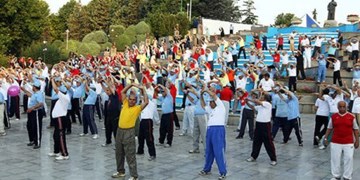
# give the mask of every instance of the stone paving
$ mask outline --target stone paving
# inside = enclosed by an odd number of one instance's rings
[[[77,135],[82,132],[82,127],[77,124],[73,124],[73,134],[67,136],[68,148],[70,155],[70,159],[65,161],[57,161],[47,156],[53,147],[52,134],[53,130],[44,128],[50,123],[48,119],[44,119],[43,128],[42,148],[35,150],[25,145],[28,143],[25,118],[18,121],[12,121],[12,128],[7,131],[8,135],[0,138],[0,179],[5,180],[50,180],[55,179],[78,180],[103,180],[110,179],[116,168],[115,161],[114,146],[104,147],[100,145],[105,142],[105,132],[102,128],[104,123],[97,120],[97,124],[101,138],[94,140],[91,136],[83,137]],[[227,179],[232,180],[293,179],[307,180],[318,179],[331,179],[330,166],[330,149],[320,150],[312,146],[312,138],[314,123],[314,115],[303,115],[302,121],[303,125],[304,147],[299,147],[294,134],[292,134],[292,141],[285,145],[279,143],[282,135],[280,132],[275,141],[276,151],[278,159],[278,165],[274,167],[268,164],[270,161],[263,147],[257,162],[249,163],[245,161],[250,155],[252,142],[249,140],[247,135],[241,140],[235,139],[235,126],[231,126],[227,128],[227,146],[226,155],[228,172]],[[181,131],[175,131],[173,146],[170,148],[157,147],[157,157],[155,161],[147,161],[148,154],[137,157],[139,179],[160,180],[192,180],[217,179],[218,173],[216,163],[213,164],[212,175],[204,177],[198,175],[204,163],[203,148],[200,154],[189,154],[188,151],[192,146],[192,140],[190,136],[182,137],[178,136]],[[353,179],[360,179],[360,163],[359,150],[355,150],[355,154]],[[158,131],[159,127],[155,125],[155,138],[157,139],[159,135]],[[129,179],[128,175],[124,179]],[[127,174],[128,170],[126,166]]]

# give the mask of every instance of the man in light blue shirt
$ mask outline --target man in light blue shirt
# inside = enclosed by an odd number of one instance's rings
[[[25,92],[30,99],[29,98],[27,113],[28,113],[27,128],[29,137],[29,141],[28,146],[33,146],[34,149],[39,149],[41,145],[42,125],[43,111],[44,101],[44,97],[42,92],[40,91],[41,85],[39,81],[34,81],[32,85],[34,87],[32,88],[33,94],[28,91],[23,87],[21,87],[21,90]]]
[[[0,91],[0,136],[5,136],[6,134],[4,125],[4,121],[5,105],[5,100],[3,95]],[[2,86],[2,82],[0,82],[0,87]]]
[[[90,84],[90,86],[89,87],[87,80],[85,83],[85,89],[87,96],[84,102],[83,111],[83,133],[80,134],[80,136],[84,136],[88,134],[88,129],[89,127],[93,137],[91,138],[96,139],[98,138],[98,134],[97,127],[95,122],[94,113],[95,105],[97,97],[97,95],[95,91],[96,88],[94,84]]]
[[[185,89],[181,88],[183,87],[181,85],[180,87],[186,97],[185,104],[185,108],[183,118],[182,133],[179,135],[181,136],[185,136],[188,132],[191,136],[193,134],[194,120],[194,112],[197,101],[199,101],[199,98],[197,94],[190,91],[192,85],[186,82],[185,83]],[[189,128],[189,132],[188,130]]]
[[[171,95],[169,90],[167,88],[160,84],[156,87],[156,97],[160,92],[162,96],[158,98],[162,103],[161,107],[162,111],[162,113],[160,125],[160,131],[159,144],[156,144],[162,146],[167,147],[167,148],[172,146],[173,134],[174,129],[173,120],[173,99]],[[167,143],[164,145],[165,138],[167,139]]]
[[[281,127],[283,130],[285,126],[284,126],[287,121],[288,112],[288,108],[287,101],[288,99],[284,91],[282,90],[278,91],[276,91],[276,93],[273,97],[272,101],[276,109],[275,115],[273,121],[272,133],[272,137],[275,138],[279,128]],[[283,132],[283,138],[285,138],[285,136],[284,131]]]
[[[284,140],[283,142],[284,144],[288,142],[292,129],[295,129],[295,134],[296,134],[299,145],[299,146],[303,146],[302,134],[301,127],[300,117],[299,106],[299,100],[294,93],[291,92],[286,89],[282,88],[282,89],[288,97],[287,102],[286,100],[288,107],[288,111],[286,124],[284,130],[285,130],[284,134],[285,134]]]
[[[80,112],[80,100],[84,94],[85,92],[85,87],[82,81],[79,76],[79,78],[75,79],[75,83],[76,83],[73,87],[73,96],[71,100],[71,104],[72,108],[71,115],[72,122],[75,123],[76,121],[76,117],[77,115],[79,119],[79,123],[82,124],[82,120]]]
[[[189,153],[200,153],[199,148],[199,142],[200,136],[203,143],[203,147],[205,152],[206,143],[206,139],[207,119],[207,113],[205,109],[201,106],[201,101],[197,101],[194,112],[194,121],[193,140],[193,149],[190,150]],[[192,88],[188,89],[192,92],[194,93],[198,92],[197,93],[200,98],[201,94],[201,88],[197,87],[196,89]],[[206,95],[208,96],[203,98],[207,99],[205,100],[209,99],[208,94],[204,94],[204,96]],[[205,85],[205,84],[203,84],[203,88],[207,87]]]

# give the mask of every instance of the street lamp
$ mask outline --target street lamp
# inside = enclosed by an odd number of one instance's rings
[[[187,16],[189,19],[189,8],[190,4],[188,2],[187,4]]]
[[[192,0],[190,0],[190,6],[189,15],[189,19],[191,22],[192,10]]]
[[[45,64],[46,61],[46,56],[47,46],[46,48],[47,41],[44,40],[43,42],[44,46],[43,51],[43,60]]]
[[[69,34],[70,31],[67,29],[66,32],[66,50],[68,50],[68,46]]]

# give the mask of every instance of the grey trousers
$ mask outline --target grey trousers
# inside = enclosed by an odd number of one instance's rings
[[[116,156],[117,172],[121,173],[125,173],[125,166],[124,168],[125,158],[129,167],[131,177],[138,177],[137,171],[136,154],[135,130],[135,128],[125,129],[118,128],[116,136]]]
[[[206,140],[207,122],[207,115],[195,115],[194,118],[194,123],[193,140],[193,150],[199,150],[199,142],[200,136],[203,143],[204,151],[205,151],[206,144]]]

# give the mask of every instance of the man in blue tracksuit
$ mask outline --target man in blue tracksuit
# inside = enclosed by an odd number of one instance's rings
[[[317,82],[320,83],[321,83],[325,82],[326,74],[326,60],[323,54],[321,54],[317,60],[318,64],[318,77]]]
[[[220,175],[218,179],[220,180],[226,178],[226,172],[227,174],[226,166],[225,153],[226,141],[225,136],[226,138],[225,125],[225,108],[222,102],[216,95],[216,94],[207,89],[202,91],[201,96],[201,103],[202,107],[206,110],[209,115],[209,119],[207,127],[206,142],[206,147],[205,158],[206,156],[205,164],[203,170],[198,174],[202,175],[206,175],[210,174],[212,164],[215,158],[219,171]],[[209,94],[211,98],[208,106],[207,107],[203,96],[205,92]]]
[[[83,113],[83,133],[80,134],[80,136],[84,136],[88,134],[88,127],[90,127],[90,130],[93,136],[92,138],[95,139],[99,138],[98,137],[98,133],[97,128],[94,117],[95,103],[96,103],[97,95],[95,91],[96,88],[94,84],[90,84],[90,88],[86,81],[85,85],[85,89],[87,96],[84,102]]]

